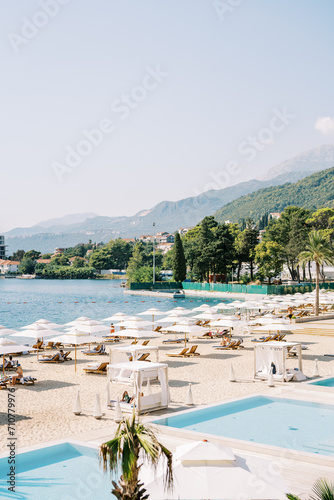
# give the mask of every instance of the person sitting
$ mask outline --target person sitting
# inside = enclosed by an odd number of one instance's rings
[[[7,360],[6,358],[4,361],[4,369],[7,370],[5,369],[10,369],[15,367],[15,363],[12,359],[12,355],[9,355],[9,359]],[[3,369],[3,365],[1,365],[1,369]]]
[[[123,395],[122,396],[121,402],[130,403],[133,401],[134,397],[135,396],[130,397],[127,391],[124,391]]]
[[[230,342],[230,341],[227,335],[224,335],[221,340],[220,345],[225,346],[229,344]]]
[[[22,380],[23,378],[23,370],[21,365],[19,364],[18,363],[16,370],[16,375],[13,376],[12,379],[11,385],[14,386],[16,385],[16,381],[18,380]]]
[[[64,360],[64,354],[63,349],[60,349],[59,352],[59,360]]]

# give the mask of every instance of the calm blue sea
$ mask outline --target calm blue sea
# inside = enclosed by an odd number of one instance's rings
[[[39,319],[43,318],[59,324],[63,324],[80,316],[87,316],[93,319],[100,320],[117,312],[122,312],[133,315],[155,306],[164,312],[179,305],[191,309],[205,302],[213,305],[221,301],[221,299],[213,299],[209,300],[192,298],[180,299],[176,301],[172,298],[158,297],[124,295],[124,289],[120,287],[121,280],[38,280],[0,279],[0,324],[10,328],[18,329]]]

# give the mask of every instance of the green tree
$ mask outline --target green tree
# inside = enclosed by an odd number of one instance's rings
[[[110,251],[107,247],[102,247],[95,250],[94,251],[91,256],[89,262],[90,266],[100,271],[101,270],[106,270],[115,268],[115,264]]]
[[[100,450],[104,471],[109,470],[115,473],[121,465],[122,474],[118,483],[112,481],[113,488],[111,493],[119,500],[143,500],[149,497],[145,494],[145,490],[139,480],[139,472],[141,465],[138,464],[140,454],[142,454],[146,462],[155,469],[160,459],[164,458],[166,462],[166,468],[165,479],[167,487],[171,488],[173,483],[172,460],[172,453],[159,442],[152,429],[137,419],[134,412],[131,421],[127,419],[120,424],[113,439],[101,445]]]
[[[312,489],[312,490],[314,494],[309,498],[312,500],[334,500],[334,485],[333,483],[329,483],[326,479],[322,478],[319,478],[315,483]],[[287,498],[290,500],[300,500],[300,498],[290,494],[287,494]]]
[[[139,270],[143,265],[143,261],[144,247],[142,242],[139,242],[135,244],[133,251],[132,256],[129,260],[128,266],[127,269],[127,273],[128,275],[135,271]]]
[[[307,262],[314,261],[316,265],[316,292],[315,311],[315,315],[318,316],[319,312],[319,289],[320,267],[325,264],[334,265],[334,251],[332,245],[329,240],[329,237],[326,237],[321,231],[317,231],[313,230],[309,235],[308,241],[306,245],[306,250],[299,254],[299,259],[302,264]]]
[[[49,253],[47,253],[40,256],[42,257],[40,258],[45,259],[51,259],[51,254]]]
[[[107,247],[110,252],[110,254],[115,266],[115,269],[121,270],[126,269],[129,260],[132,254],[133,249],[132,245],[120,238],[116,239],[117,240],[112,240],[108,243]]]
[[[67,257],[63,254],[58,254],[51,258],[50,265],[59,266],[64,266],[69,265],[69,261]]]
[[[173,248],[172,248],[164,255],[163,259],[162,266],[163,269],[168,270],[172,269],[173,265]]]
[[[21,261],[19,266],[18,267],[18,271],[22,273],[23,274],[33,274],[35,270],[35,262],[30,258],[24,256]]]
[[[34,250],[30,250],[25,253],[25,257],[32,259],[34,261],[41,257],[41,252]]]
[[[21,262],[25,254],[25,251],[23,250],[17,250],[17,251],[13,253],[12,257],[9,259],[15,261],[19,261]]]
[[[275,242],[269,241],[263,241],[255,247],[255,262],[257,263],[261,277],[267,277],[269,286],[272,278],[276,276],[281,272],[283,268],[284,258],[284,250],[282,246]]]
[[[85,267],[85,261],[81,258],[77,257],[73,260],[72,265],[75,268],[81,268]]]
[[[186,277],[186,261],[182,241],[179,233],[177,231],[175,234],[175,238],[173,250],[173,260],[172,265],[174,281],[178,282],[183,282]]]
[[[289,206],[281,213],[281,217],[277,220],[271,220],[263,238],[264,241],[274,241],[281,245],[284,249],[284,255],[286,264],[289,270],[290,274],[292,280],[299,280],[299,253],[305,249],[305,245],[307,241],[310,228],[307,221],[311,214],[309,210],[295,206]]]
[[[238,281],[240,278],[240,272],[242,263],[246,263],[249,265],[250,275],[251,281],[253,281],[254,268],[255,248],[258,243],[258,230],[254,223],[250,218],[245,221],[246,226],[244,230],[238,233],[235,244],[236,254],[238,261]]]

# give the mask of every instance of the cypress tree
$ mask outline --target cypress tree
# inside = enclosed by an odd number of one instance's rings
[[[173,251],[173,259],[172,263],[173,267],[173,277],[176,282],[183,282],[186,277],[186,261],[183,246],[180,235],[177,231],[175,234],[175,239]]]

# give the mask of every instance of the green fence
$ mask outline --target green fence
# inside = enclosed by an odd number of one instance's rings
[[[315,283],[303,283],[292,285],[249,285],[233,284],[211,283],[199,283],[183,282],[182,286],[184,290],[209,291],[254,294],[265,294],[280,295],[311,292],[315,287]],[[319,288],[328,289],[334,289],[334,281],[329,283],[321,283]]]
[[[173,282],[167,281],[169,282],[158,282],[154,284],[152,283],[130,283],[130,290],[157,290],[174,291],[178,289],[182,289],[182,283],[180,282]]]

